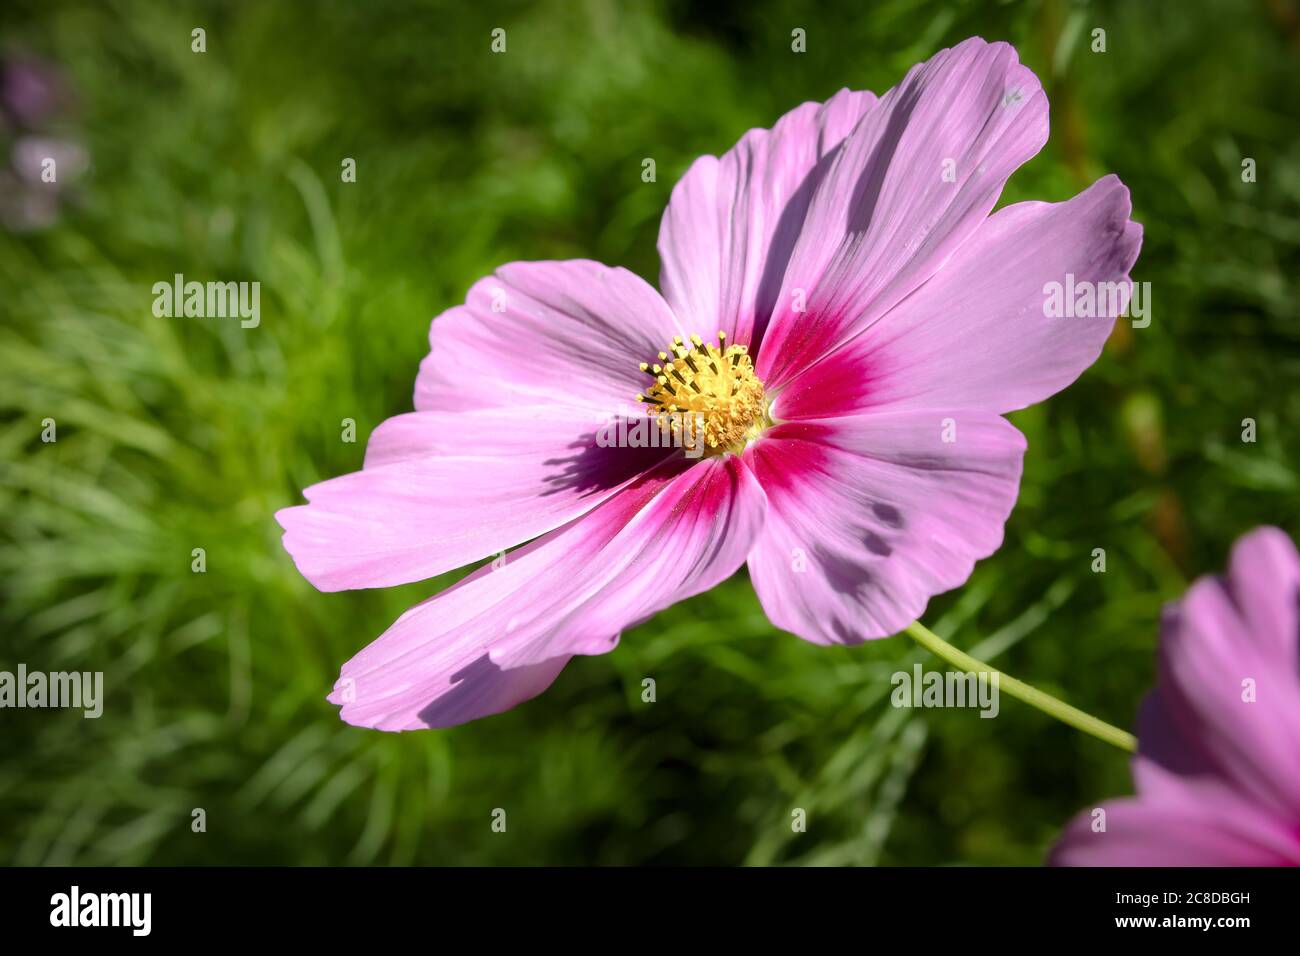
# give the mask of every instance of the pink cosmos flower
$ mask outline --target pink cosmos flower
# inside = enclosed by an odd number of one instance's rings
[[[1017,203],[990,215],[1008,176],[1044,146],[1049,108],[1040,83],[1009,45],[972,38],[916,67],[884,97],[844,89],[824,104],[804,103],[767,130],[751,130],[725,155],[698,158],[674,189],[660,229],[661,294],[629,271],[588,261],[512,263],[471,287],[465,304],[435,318],[415,389],[415,412],[385,421],[370,438],[363,470],[308,488],[309,504],[279,512],[286,547],[307,579],[322,590],[389,586],[431,577],[531,541],[408,612],[344,666],[332,696],[347,722],[388,730],[446,726],[503,711],[543,691],[573,655],[607,653],[623,630],[724,580],[746,563],[763,608],[777,626],[818,644],[845,644],[893,634],[921,614],[931,596],[964,583],[976,560],[995,551],[1017,494],[1025,441],[1002,416],[1068,386],[1096,358],[1126,299],[1141,238],[1124,185],[1109,175],[1066,203]],[[701,415],[706,453],[692,460],[680,449],[607,447],[597,438],[612,416]],[[1114,282],[1121,293],[1097,318],[1046,318],[1045,285]]]
[[[1105,829],[1094,829],[1095,811],[1083,812],[1069,824],[1051,856],[1052,864],[1097,866],[1300,866],[1300,557],[1290,539],[1277,528],[1264,527],[1242,538],[1234,547],[1226,580],[1205,577],[1197,581],[1180,602],[1167,607],[1161,636],[1157,685],[1142,704],[1138,722],[1139,751],[1132,768],[1138,796],[1105,803]]]

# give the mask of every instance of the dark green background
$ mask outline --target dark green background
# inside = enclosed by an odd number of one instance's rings
[[[925,622],[960,646],[1123,727],[1152,678],[1158,610],[1197,574],[1223,567],[1231,540],[1263,521],[1300,530],[1300,318],[1295,281],[1300,240],[1299,19],[1295,2],[729,3],[18,3],[0,12],[0,53],[35,52],[62,64],[79,100],[60,128],[83,143],[94,163],[54,229],[0,239],[0,589],[0,668],[104,670],[106,713],[0,711],[0,860],[22,863],[1037,863],[1068,816],[1130,786],[1125,756],[1004,696],[999,718],[889,707],[889,674],[925,657],[903,636],[858,648],[818,649],[768,625],[744,574],[628,633],[613,655],[575,660],[545,696],[510,713],[449,732],[388,735],[345,727],[324,699],[342,662],[435,586],[320,595],[295,573],[271,516],[314,481],[358,468],[370,429],[407,409],[429,321],[499,263],[586,256],[657,278],[657,222],[674,182],[697,154],[725,152],[744,131],[845,86],[885,91],[914,63],[971,34],[1012,41],[1049,90],[1053,120],[1049,146],[1014,177],[1003,200],[1065,199],[1108,171],[1127,182],[1147,238],[1133,278],[1152,283],[1151,327],[1120,326],[1100,361],[1066,392],[1013,418],[1030,439],[1023,488],[1003,547],[958,591],[933,601]],[[262,325],[151,316],[152,284],[175,274],[262,282]],[[340,183],[341,158],[357,158],[358,182]],[[508,30],[508,53],[490,53],[489,32]],[[58,420],[58,443],[39,441],[42,418]],[[207,28],[207,54],[189,51],[193,27]],[[208,573],[190,573],[193,547],[207,549]],[[658,703],[640,703],[644,676],[657,679]],[[340,420],[358,421],[358,443],[340,442]],[[508,833],[489,830],[494,807],[508,809]],[[807,53],[790,52],[792,28],[807,30]],[[1257,160],[1258,182],[1241,182],[1242,157]],[[193,807],[207,810],[207,833],[190,832]],[[657,160],[658,182],[641,182],[642,158]],[[808,832],[791,833],[794,807],[807,809]],[[1092,28],[1107,30],[1107,52],[1089,50]],[[1246,417],[1258,421],[1258,443],[1239,440]],[[1089,571],[1096,547],[1107,550],[1107,573]]]

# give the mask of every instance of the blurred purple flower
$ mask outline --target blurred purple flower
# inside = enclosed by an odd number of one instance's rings
[[[89,167],[89,155],[82,145],[65,135],[57,135],[50,130],[69,110],[73,101],[69,85],[57,65],[33,57],[19,56],[0,64],[0,145],[9,155],[9,165],[0,169],[0,223],[13,232],[27,232],[47,228],[57,222],[61,207],[67,198],[68,186],[81,178]]]
[[[55,191],[62,189],[64,184],[80,177],[88,167],[88,156],[85,149],[78,143],[65,139],[41,136],[23,136],[15,142],[11,151],[12,170],[23,183],[38,187],[51,187]],[[45,182],[42,177],[46,162],[53,161],[58,172],[58,178],[50,182]]]
[[[68,110],[72,101],[70,89],[57,65],[36,58],[19,56],[0,65],[0,104],[13,125],[29,129],[41,127]]]
[[[1253,531],[1234,546],[1227,578],[1203,577],[1166,611],[1162,629],[1157,686],[1144,701],[1138,723],[1139,753],[1132,766],[1138,796],[1113,801],[1075,817],[1050,855],[1052,864],[1094,866],[1300,866],[1300,558],[1292,541],[1279,529],[1267,527]]]

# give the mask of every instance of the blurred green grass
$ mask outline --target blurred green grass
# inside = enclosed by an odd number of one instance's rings
[[[957,644],[1124,727],[1151,679],[1158,609],[1196,574],[1220,568],[1233,538],[1263,521],[1300,532],[1300,339],[1295,281],[1300,225],[1299,33],[1294,2],[1220,3],[651,3],[57,3],[16,0],[0,11],[0,53],[35,52],[64,67],[80,101],[66,128],[88,148],[94,166],[55,229],[0,239],[0,507],[0,668],[104,670],[107,701],[99,721],[71,712],[0,712],[0,861],[19,863],[677,863],[1034,864],[1074,811],[1129,788],[1125,757],[1005,698],[1000,716],[891,709],[889,674],[925,657],[902,637],[850,649],[816,649],[768,625],[744,574],[626,634],[615,654],[575,660],[546,695],[514,712],[451,731],[391,736],[345,727],[324,699],[341,663],[436,585],[324,595],[311,590],[282,551],[271,515],[314,481],[359,467],[369,429],[408,408],[429,320],[500,262],[586,256],[657,278],[657,221],[675,180],[697,154],[723,152],[746,130],[844,86],[884,91],[913,63],[970,34],[1013,41],[1052,97],[1053,139],[1013,180],[1003,200],[1062,199],[1111,170],[1129,184],[1147,238],[1134,278],[1152,283],[1152,326],[1120,329],[1100,362],[1068,391],[1013,418],[1030,439],[1023,490],[1002,551],[979,565],[967,587],[934,601],[925,621]],[[175,274],[262,282],[262,325],[151,316],[151,285]],[[489,32],[507,28],[508,54],[490,54]],[[58,420],[58,443],[39,441],[42,418]],[[207,54],[190,53],[193,27],[207,29]],[[357,159],[357,183],[339,182],[342,158]],[[1240,182],[1244,156],[1258,160],[1258,183]],[[790,53],[792,28],[807,30],[808,53]],[[1244,417],[1258,420],[1259,442],[1239,441]],[[357,420],[358,443],[340,442],[341,419]],[[1088,50],[1093,27],[1107,30],[1107,53]],[[190,573],[194,547],[207,550],[207,574]],[[1089,571],[1095,547],[1107,549],[1107,574]],[[508,810],[507,834],[489,829],[495,807]],[[641,182],[642,158],[656,159],[658,182]],[[657,703],[640,702],[645,676],[657,680]],[[791,832],[793,808],[808,811],[807,833]],[[206,809],[207,833],[190,832],[194,807]]]

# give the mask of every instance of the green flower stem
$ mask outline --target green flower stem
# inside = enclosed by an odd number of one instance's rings
[[[1008,675],[995,668],[976,659],[949,644],[916,620],[903,631],[919,644],[958,670],[977,673],[982,672],[998,674],[998,689],[1065,723],[1130,753],[1136,752],[1137,742],[1133,735],[1096,718]]]

